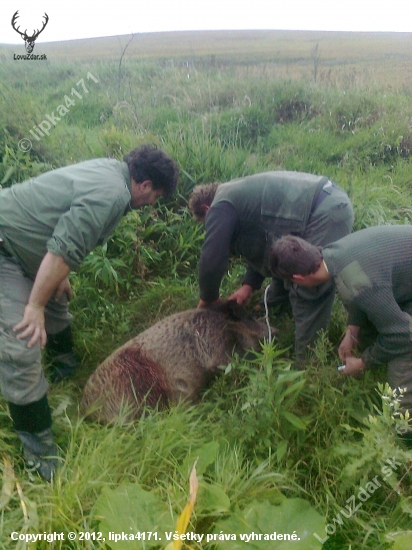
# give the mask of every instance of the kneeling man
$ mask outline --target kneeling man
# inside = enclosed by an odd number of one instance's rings
[[[294,284],[313,287],[332,279],[349,314],[347,330],[339,348],[339,355],[346,365],[342,372],[346,375],[355,376],[360,372],[380,364],[388,364],[388,382],[393,389],[404,388],[401,402],[403,410],[409,409],[412,416],[412,225],[371,227],[353,233],[322,248],[314,246],[302,239],[289,235],[278,240],[271,248],[270,261],[273,275],[291,280]],[[377,337],[373,344],[364,350],[361,357],[355,357],[353,351],[357,345],[363,329],[370,322],[377,330]]]

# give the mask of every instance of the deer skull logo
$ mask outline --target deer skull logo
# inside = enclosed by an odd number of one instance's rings
[[[23,33],[19,31],[20,26],[16,28],[15,24],[18,18],[18,11],[16,11],[13,16],[11,22],[13,29],[21,35],[25,42],[25,48],[28,54],[32,53],[35,45],[36,40],[42,31],[43,31],[47,24],[49,19],[48,15],[44,12],[44,18],[43,25],[41,29],[33,32],[32,36],[27,35],[27,30]]]

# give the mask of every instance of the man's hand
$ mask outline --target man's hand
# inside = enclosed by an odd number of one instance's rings
[[[45,329],[44,308],[45,307],[29,304],[25,308],[23,320],[12,328],[16,332],[22,331],[17,335],[17,339],[24,339],[32,336],[27,345],[28,348],[32,348],[39,339],[42,350],[45,346],[47,341],[47,337]]]
[[[55,300],[58,301],[64,292],[67,296],[68,301],[70,301],[72,297],[72,291],[70,283],[68,278],[66,277],[59,285],[56,290],[55,295]]]
[[[229,301],[233,301],[232,300],[237,302],[237,304],[242,305],[248,301],[253,293],[253,288],[249,285],[245,284],[232,294],[228,299]]]
[[[18,334],[17,339],[23,339],[31,337],[27,345],[31,349],[38,340],[42,349],[46,345],[47,339],[45,328],[44,310],[51,296],[56,292],[56,298],[61,296],[62,292],[68,292],[71,294],[70,286],[67,280],[70,269],[63,258],[54,254],[47,252],[42,261],[38,270],[30,295],[28,302],[25,308],[23,320],[12,329],[16,332],[23,331]]]
[[[346,357],[346,365],[344,369],[339,372],[347,376],[351,376],[355,378],[360,378],[362,371],[366,368],[364,363],[361,358],[351,357]]]
[[[360,327],[353,325],[347,327],[345,335],[340,344],[338,350],[339,357],[343,362],[348,357],[352,356],[353,349],[358,345],[358,336]]]
[[[207,302],[203,300],[200,300],[197,307],[200,308],[209,306],[213,305],[217,305],[222,303],[222,299],[219,297],[218,299],[212,302]]]

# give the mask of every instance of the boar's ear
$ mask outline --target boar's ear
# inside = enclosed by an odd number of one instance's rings
[[[234,321],[241,321],[247,318],[248,314],[246,310],[234,300],[226,301],[222,306],[222,312],[230,319]]]

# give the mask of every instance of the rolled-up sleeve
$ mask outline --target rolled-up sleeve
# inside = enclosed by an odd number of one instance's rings
[[[56,226],[52,236],[47,243],[47,248],[49,252],[62,257],[73,271],[78,268],[85,257],[97,246],[104,243],[113,231],[125,212],[125,206],[130,198],[126,190],[123,196],[104,196],[91,193],[80,200],[73,203],[70,209],[61,216]]]

